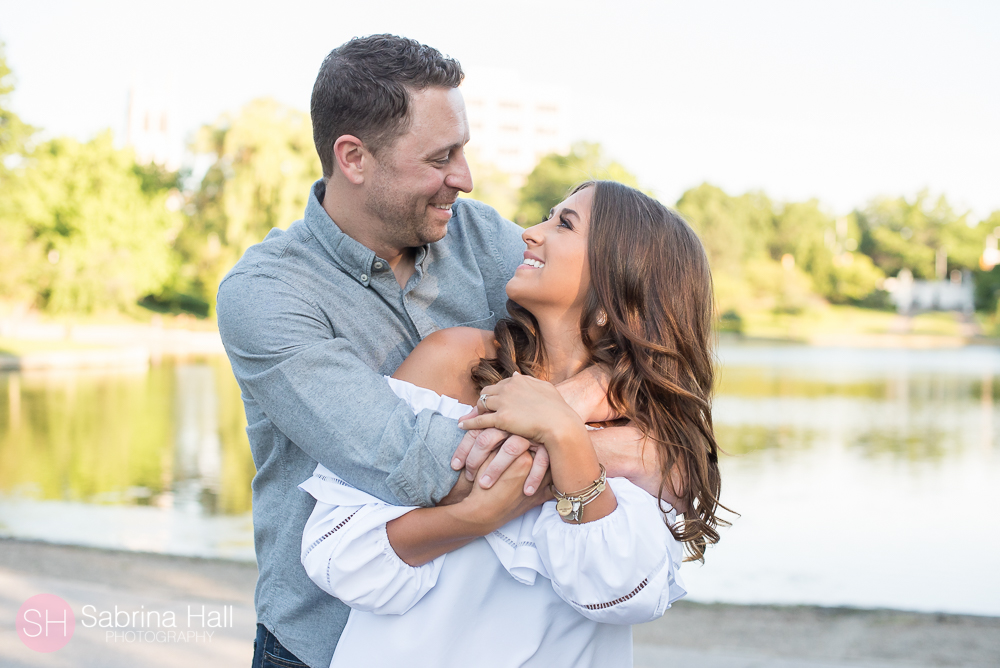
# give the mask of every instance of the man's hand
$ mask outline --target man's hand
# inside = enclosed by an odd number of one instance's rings
[[[501,475],[518,457],[526,452],[533,452],[534,456],[530,471],[524,483],[524,495],[531,496],[540,489],[549,465],[549,456],[547,450],[519,436],[512,436],[504,431],[492,428],[483,430],[471,430],[464,436],[455,453],[452,463],[452,469],[459,470],[465,468],[464,479],[471,481],[475,479],[476,474],[492,453],[499,448],[499,451],[484,471],[478,483],[488,490]],[[475,410],[459,420],[462,422],[479,414]]]
[[[612,427],[590,432],[591,440],[600,462],[605,465],[608,477],[624,477],[653,496],[661,495],[660,486],[662,475],[659,453],[654,444],[646,442],[645,438],[637,428],[627,425],[619,427]],[[672,492],[684,489],[683,473],[676,464],[672,470],[670,484],[665,485],[660,498],[668,503],[680,513],[684,513],[688,507]]]
[[[462,502],[461,507],[470,519],[478,525],[487,527],[489,533],[544,502],[552,497],[547,484],[552,481],[550,476],[545,477],[545,491],[532,496],[523,493],[524,481],[531,467],[531,454],[524,453],[518,457],[500,474],[494,484],[488,489],[476,483],[467,498]],[[498,452],[493,458],[499,456]]]
[[[619,417],[609,406],[607,400],[607,392],[609,380],[609,373],[603,365],[592,365],[557,385],[556,388],[569,406],[573,408],[585,422],[603,422],[615,419]]]
[[[460,502],[466,498],[472,490],[474,483],[465,476],[460,475],[458,480],[450,492],[436,504],[437,507],[456,504]]]

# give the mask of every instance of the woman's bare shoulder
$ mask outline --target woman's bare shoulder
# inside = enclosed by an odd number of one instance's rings
[[[478,392],[471,379],[471,371],[483,357],[495,356],[495,341],[493,332],[466,327],[454,327],[440,330],[429,335],[423,339],[394,373],[394,377],[457,399],[472,405],[478,397]]]

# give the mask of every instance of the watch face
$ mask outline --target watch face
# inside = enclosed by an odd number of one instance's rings
[[[572,502],[565,498],[561,498],[557,503],[556,509],[560,516],[565,517],[570,515],[573,511],[573,506]]]

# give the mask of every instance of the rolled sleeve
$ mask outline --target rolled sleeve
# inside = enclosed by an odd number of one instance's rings
[[[300,290],[275,277],[249,274],[234,274],[219,287],[218,325],[237,380],[278,430],[313,459],[327,467],[354,486],[393,504],[428,506],[443,498],[454,484],[458,474],[450,469],[450,461],[463,433],[453,421],[428,411],[415,416],[388,386],[382,376],[360,360],[349,340],[336,336],[336,323],[329,323],[317,305],[310,302]]]

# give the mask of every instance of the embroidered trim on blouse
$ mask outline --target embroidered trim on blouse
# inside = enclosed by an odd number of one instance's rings
[[[616,605],[624,602],[632,598],[648,585],[648,578],[646,578],[633,590],[628,594],[612,601],[598,604],[585,605],[573,602],[575,605],[590,610],[600,610],[612,607]]]
[[[337,483],[343,486],[354,488],[346,482],[338,478],[334,478],[318,473],[314,473],[313,476],[327,482]]]
[[[310,545],[302,556],[305,557],[324,540],[331,536],[349,522],[358,511],[357,510],[342,521],[332,529],[317,539]]]
[[[494,531],[492,535],[496,536],[515,549],[520,546],[525,546],[536,547],[535,543],[531,541],[526,541],[516,542],[502,533],[498,530]]]

